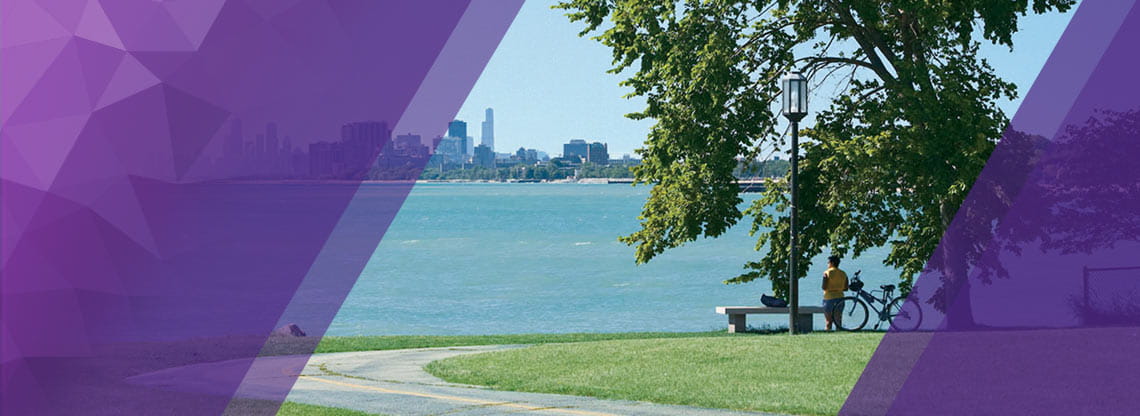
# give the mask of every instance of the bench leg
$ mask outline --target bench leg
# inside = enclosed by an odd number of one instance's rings
[[[813,314],[808,313],[806,314],[802,313],[797,315],[796,324],[799,333],[807,333],[812,332],[814,325],[813,318]]]
[[[746,329],[746,315],[742,314],[732,314],[728,316],[728,333],[743,333]]]

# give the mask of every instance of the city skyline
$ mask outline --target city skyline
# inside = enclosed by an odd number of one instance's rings
[[[629,91],[616,84],[629,73],[615,75],[604,73],[610,66],[611,57],[608,48],[577,36],[578,28],[558,12],[527,2],[455,118],[481,124],[477,138],[473,126],[467,126],[467,153],[473,155],[475,144],[484,142],[482,133],[488,110],[493,110],[488,125],[492,133],[488,143],[497,154],[513,153],[520,147],[540,150],[553,157],[561,154],[561,147],[568,140],[576,138],[607,143],[609,152],[617,157],[626,154],[636,157],[635,149],[642,146],[652,120],[635,121],[625,118],[623,114],[642,110],[644,99],[621,97]],[[1026,17],[1024,28],[1015,35],[1018,48],[1014,50],[983,44],[982,53],[1005,78],[1016,83],[1022,96],[1028,90],[1072,13]],[[290,118],[251,111],[240,115],[250,125],[274,123],[279,131],[289,131],[293,134],[272,134],[264,131],[262,141],[281,144],[288,138],[292,147],[305,148],[310,144],[328,140],[331,134],[296,125]],[[227,128],[221,128],[210,145],[218,155],[234,151],[226,141]],[[824,105],[832,88],[815,86],[811,93],[810,106],[817,109]],[[427,146],[435,145],[431,138],[447,136],[448,132],[442,128],[438,133],[413,132],[421,136]],[[1012,117],[1020,103],[1020,98],[1000,104],[1008,116]],[[786,156],[785,152],[764,152],[762,159]],[[538,50],[560,50],[558,55],[538,54]],[[549,59],[535,61],[533,56],[548,56]],[[352,119],[368,120],[362,113]],[[803,123],[811,124],[811,115]]]
[[[617,84],[632,73],[608,74],[614,60],[610,49],[590,39],[577,37],[583,24],[570,22],[560,10],[552,10],[546,2],[525,3],[455,118],[466,120],[478,120],[486,107],[493,107],[501,120],[495,126],[496,148],[515,149],[521,146],[556,150],[568,137],[607,141],[613,154],[635,154],[634,149],[642,147],[653,121],[649,120],[636,121],[625,118],[624,114],[641,111],[646,103],[642,98],[622,98],[631,91]],[[1020,30],[1014,34],[1015,50],[982,42],[981,53],[1004,79],[1016,83],[1020,98],[999,104],[1008,117],[1012,117],[1073,14],[1069,12],[1025,16],[1019,22]],[[814,109],[823,108],[836,86],[828,84],[816,87],[813,82],[809,103]],[[809,126],[813,119],[810,115],[802,124]]]
[[[609,165],[612,160],[606,143],[569,137],[563,145],[563,152],[552,158],[548,152],[525,146],[503,152],[494,150],[493,108],[486,108],[487,119],[482,123],[483,136],[480,145],[474,145],[474,137],[470,136],[467,121],[457,119],[448,122],[445,133],[427,141],[422,134],[393,131],[387,121],[354,121],[341,124],[339,138],[335,140],[317,140],[294,145],[291,135],[280,136],[278,122],[270,121],[250,128],[241,118],[232,118],[219,132],[222,136],[220,153],[208,161],[223,175],[203,179],[243,178],[258,179],[338,179],[379,175],[385,179],[411,179],[417,175],[416,166],[423,167],[429,164],[458,166],[459,170],[469,166],[490,168],[542,164],[556,158],[573,166],[584,164]],[[627,165],[632,159],[625,154],[619,161]]]

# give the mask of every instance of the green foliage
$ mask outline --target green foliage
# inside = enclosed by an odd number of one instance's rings
[[[689,338],[697,337],[704,338],[723,336],[740,336],[735,334],[730,334],[722,330],[702,332],[635,332],[613,333],[573,333],[527,334],[477,335],[407,335],[323,337],[314,353],[324,353],[442,347],[511,344],[537,344],[587,342],[609,340],[640,339]]]
[[[450,382],[483,385],[504,390],[580,395],[604,398],[787,414],[835,415],[844,402],[882,337],[882,333],[817,333],[806,335],[765,335],[712,338],[629,340],[547,345],[454,357],[432,362],[424,369]]]
[[[900,269],[904,288],[922,268],[972,185],[1008,121],[995,103],[1015,96],[1015,85],[1002,80],[977,52],[982,41],[1011,47],[1020,16],[1068,10],[1075,0],[968,1],[902,0],[841,0],[819,1],[769,0],[567,0],[554,7],[567,10],[569,19],[587,24],[581,35],[596,33],[595,39],[613,50],[614,72],[634,71],[622,84],[647,100],[647,108],[628,117],[655,120],[635,172],[638,183],[656,183],[640,217],[641,229],[620,240],[635,247],[638,263],[702,236],[716,237],[747,215],[752,218],[761,259],[746,263],[746,273],[727,281],[738,284],[766,276],[780,295],[786,290],[788,253],[787,189],[774,182],[754,205],[742,212],[733,177],[737,156],[753,161],[765,147],[787,147],[777,114],[780,75],[797,68],[814,81],[839,86],[832,102],[816,114],[814,127],[805,129],[799,180],[801,277],[811,257],[826,250],[856,257],[870,247],[889,245],[891,250],[885,264]]]
[[[790,163],[786,160],[765,160],[763,161],[752,161],[747,163],[743,162],[739,163],[738,167],[734,173],[734,176],[740,178],[758,178],[783,177],[788,174],[790,167]]]

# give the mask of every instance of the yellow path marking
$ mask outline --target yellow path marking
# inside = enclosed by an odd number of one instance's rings
[[[314,381],[345,387],[349,387],[379,392],[382,393],[404,395],[476,404],[480,405],[510,407],[530,411],[538,411],[553,412],[576,415],[589,416],[618,416],[613,414],[581,410],[558,408],[532,406],[510,402],[493,401],[463,397],[397,390],[379,387],[357,384],[302,375],[297,378]]]

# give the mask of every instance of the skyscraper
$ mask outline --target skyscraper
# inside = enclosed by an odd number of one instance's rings
[[[377,156],[383,146],[390,141],[391,135],[386,122],[368,121],[345,123],[341,129],[341,139],[343,144],[344,162],[347,169],[351,171],[366,171]]]
[[[595,142],[590,144],[589,144],[587,157],[586,160],[591,163],[604,165],[609,163],[608,145],[600,142]]]
[[[589,145],[584,139],[573,139],[568,143],[563,145],[563,158],[568,159],[579,159],[582,161],[586,161],[589,153]]]
[[[459,120],[454,120],[448,124],[448,137],[467,138],[467,123],[463,121]]]
[[[447,136],[450,138],[456,138],[458,141],[459,153],[466,155],[472,154],[467,150],[470,145],[468,142],[469,140],[467,134],[467,123],[460,120],[454,120],[448,124],[448,132]]]
[[[277,126],[273,121],[266,124],[265,143],[265,155],[267,160],[274,161],[279,151],[278,145]]]
[[[487,168],[495,168],[495,157],[494,153],[489,146],[482,144],[474,148],[474,153],[473,162],[475,165]]]
[[[494,124],[493,109],[488,107],[485,111],[485,121],[482,122],[482,137],[481,144],[489,147],[493,152],[494,148]]]

